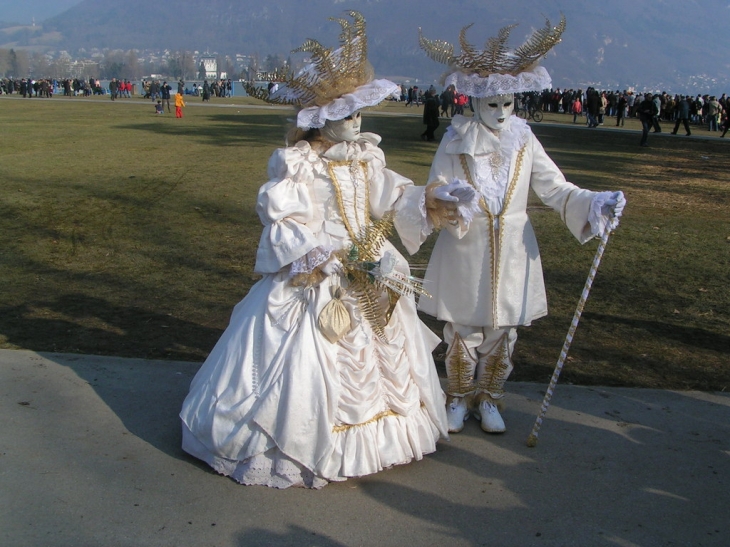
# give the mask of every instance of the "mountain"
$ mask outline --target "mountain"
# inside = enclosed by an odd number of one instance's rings
[[[38,23],[45,19],[55,16],[78,4],[82,0],[23,0],[22,2],[18,1],[0,2],[0,21],[5,21],[7,25],[15,24],[22,25],[29,25],[34,21]]]
[[[137,0],[85,0],[62,13],[43,22],[44,31],[63,36],[61,42],[66,49],[90,48],[195,50],[231,54],[286,55],[309,37],[328,45],[336,45],[340,26],[327,18],[340,16],[348,9],[360,10],[368,21],[369,57],[379,76],[428,82],[437,80],[444,67],[428,59],[418,46],[417,31],[420,26],[427,38],[446,40],[458,46],[458,32],[465,26],[474,22],[466,37],[479,48],[503,26],[519,23],[511,34],[510,47],[519,46],[534,28],[543,27],[546,15],[555,24],[564,13],[568,25],[562,41],[542,63],[552,74],[555,87],[572,87],[635,88],[686,92],[721,93],[730,90],[730,62],[726,51],[730,50],[730,0],[617,0],[594,2],[567,0],[518,0],[490,3],[481,0],[283,0],[268,2],[249,0],[180,0],[170,3]]]

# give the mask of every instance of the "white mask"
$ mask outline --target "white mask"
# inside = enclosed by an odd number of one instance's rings
[[[496,131],[500,131],[508,125],[510,116],[512,115],[514,108],[514,94],[506,94],[476,99],[475,114],[479,122],[491,129]]]
[[[357,111],[350,116],[344,119],[335,121],[327,120],[324,127],[320,131],[323,137],[332,142],[355,141],[360,137],[361,117],[361,113]]]

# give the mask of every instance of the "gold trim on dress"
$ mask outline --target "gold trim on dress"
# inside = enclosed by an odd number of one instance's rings
[[[326,167],[334,188],[340,214],[352,241],[357,241],[363,230],[363,228],[360,223],[357,207],[358,207],[358,199],[357,168],[359,167],[362,171],[365,190],[365,200],[363,206],[363,222],[367,225],[370,218],[370,209],[369,180],[367,176],[367,163],[364,161],[346,160],[344,161],[326,161]],[[357,233],[352,225],[351,225],[347,215],[342,195],[342,190],[335,171],[336,167],[348,167],[351,176],[353,180],[355,209],[354,214],[358,230]]]
[[[368,272],[354,265],[363,262],[376,262],[381,248],[394,228],[394,216],[392,212],[387,213],[380,219],[372,221],[370,211],[370,181],[368,177],[368,164],[364,161],[347,160],[345,161],[327,161],[327,171],[332,182],[340,215],[352,242],[352,247],[340,253],[340,259],[343,265],[345,276],[349,282],[347,289],[358,301],[358,306],[377,337],[385,341],[385,328],[388,324],[400,296],[397,292],[378,283]],[[347,214],[340,183],[335,172],[337,167],[347,167],[353,182],[356,231]],[[358,168],[363,172],[362,184],[366,194],[358,196]],[[387,296],[387,304],[385,308],[381,303],[381,298],[384,292]],[[360,213],[358,209],[362,201],[362,224],[360,224]]]
[[[407,417],[392,410],[387,410],[379,413],[370,419],[364,422],[356,424],[344,424],[333,426],[332,431],[334,433],[340,433],[356,427],[360,427],[365,426],[385,418],[388,417],[398,416]],[[422,402],[420,406],[422,408],[426,405]]]

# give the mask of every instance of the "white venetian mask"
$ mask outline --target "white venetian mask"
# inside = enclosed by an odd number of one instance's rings
[[[514,108],[514,94],[506,94],[476,99],[475,112],[480,122],[489,128],[496,131],[500,131],[508,125],[510,116],[512,115]]]
[[[361,113],[358,110],[351,115],[341,120],[333,121],[327,120],[324,127],[320,130],[322,135],[331,142],[355,141],[359,138],[361,123]]]

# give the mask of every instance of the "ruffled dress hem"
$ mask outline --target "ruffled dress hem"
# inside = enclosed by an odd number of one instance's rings
[[[440,435],[425,407],[421,407],[412,417],[392,414],[361,424],[350,426],[337,426],[333,435],[333,449],[330,456],[317,473],[275,447],[242,460],[233,460],[214,454],[196,438],[183,421],[183,438],[182,449],[191,455],[205,462],[220,474],[231,478],[244,485],[260,485],[282,489],[293,487],[320,489],[329,483],[365,476],[400,465],[420,460],[426,455],[436,451],[436,444]]]

